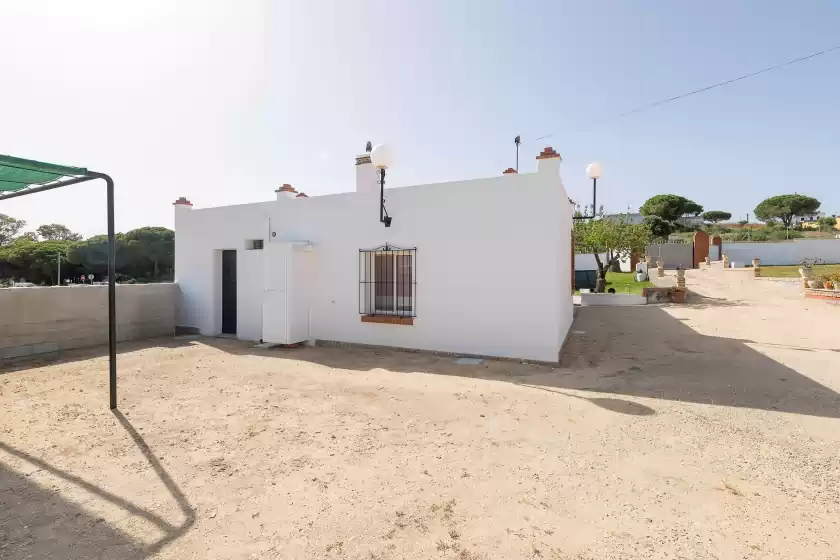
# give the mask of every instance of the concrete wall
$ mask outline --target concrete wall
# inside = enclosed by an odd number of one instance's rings
[[[654,267],[660,255],[665,259],[665,269],[674,269],[681,264],[686,268],[692,268],[693,260],[693,243],[664,243],[646,246],[645,254],[654,257]]]
[[[81,347],[101,345],[108,343],[108,313],[107,286],[81,286],[77,287],[44,287],[0,289],[0,359],[9,358]],[[174,334],[178,286],[171,284],[117,285],[116,315],[118,342]]]
[[[221,249],[236,249],[239,255],[237,270],[239,293],[259,297],[258,280],[264,274],[259,258],[244,249],[247,239],[264,239],[266,245],[278,241],[307,241],[313,244],[313,280],[310,291],[311,338],[334,341],[551,361],[557,361],[559,348],[571,325],[573,308],[570,290],[572,209],[559,176],[560,158],[539,160],[537,172],[476,180],[386,189],[387,208],[394,221],[389,229],[379,222],[379,192],[355,192],[295,199],[284,197],[269,202],[204,209],[175,205],[175,275],[182,292],[178,325],[196,327],[205,335],[219,335],[221,328],[219,263],[217,256]],[[416,249],[416,318],[413,326],[362,323],[359,311],[359,251],[385,245]],[[238,307],[238,337],[256,339],[257,303],[240,299]]]
[[[753,258],[760,258],[763,266],[778,265],[796,265],[804,258],[818,258],[828,264],[840,264],[840,239],[797,239],[788,241],[770,242],[737,243],[724,241],[722,250],[729,255],[730,261],[741,262],[745,264],[750,264]]]

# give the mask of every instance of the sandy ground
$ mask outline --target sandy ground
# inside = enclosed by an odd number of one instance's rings
[[[121,416],[107,411],[107,359],[87,353],[66,354],[59,363],[25,363],[0,375],[0,559],[45,559],[452,558],[636,559],[643,558],[840,558],[840,374],[837,335],[840,308],[801,300],[792,284],[746,281],[741,272],[689,271],[689,283],[698,293],[689,305],[581,309],[560,368],[492,361],[473,366],[430,355],[327,348],[259,351],[235,340],[182,338],[120,347]]]

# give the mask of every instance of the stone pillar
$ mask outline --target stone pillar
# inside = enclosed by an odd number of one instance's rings
[[[754,277],[761,277],[761,263],[760,258],[754,258],[752,261],[753,266],[754,270]]]
[[[660,258],[657,261],[657,276],[661,278],[665,278],[665,270],[664,266],[665,264],[664,259]]]
[[[729,268],[729,258],[727,253],[723,253],[723,267],[726,268],[724,269]]]
[[[653,256],[649,255],[645,255],[645,262],[648,269],[649,270],[653,268]]]

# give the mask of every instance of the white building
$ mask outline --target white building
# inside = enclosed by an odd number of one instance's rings
[[[628,224],[638,225],[644,223],[645,218],[640,212],[629,213],[613,214],[606,214],[603,218],[618,222],[621,221]],[[680,224],[686,226],[701,226],[704,222],[702,216],[682,216],[675,221]]]
[[[572,322],[571,271],[572,209],[560,178],[561,157],[549,147],[537,159],[537,172],[517,174],[511,169],[494,178],[385,189],[386,208],[393,221],[388,228],[380,221],[379,179],[367,153],[357,157],[355,192],[307,197],[285,184],[270,202],[198,209],[183,197],[175,203],[175,276],[181,292],[177,324],[212,337],[227,333],[241,339],[289,344],[305,341],[330,341],[556,362]]]

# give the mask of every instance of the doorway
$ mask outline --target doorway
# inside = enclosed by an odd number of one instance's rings
[[[222,291],[221,296],[222,302],[222,333],[235,335],[237,331],[237,250],[222,250]]]

